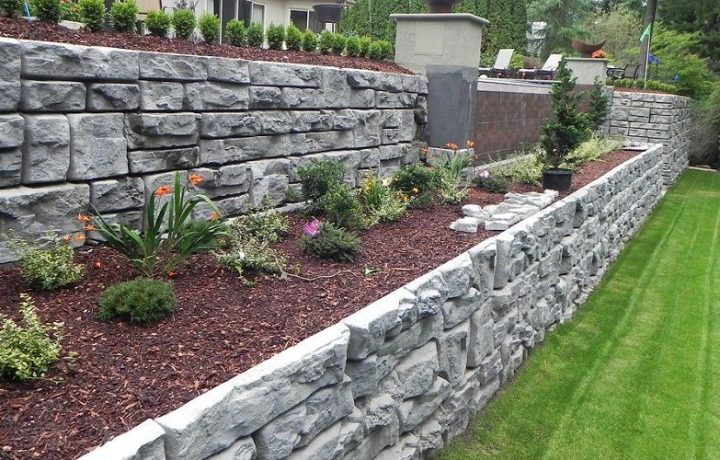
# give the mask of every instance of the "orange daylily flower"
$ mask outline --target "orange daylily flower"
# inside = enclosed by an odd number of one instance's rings
[[[97,230],[95,226],[91,224],[88,224],[83,227],[85,231],[90,232]]]
[[[188,182],[192,184],[194,186],[198,186],[204,181],[204,177],[200,175],[195,174],[191,174],[193,175],[188,176]]]
[[[420,150],[421,153],[426,153],[428,152],[428,148],[426,147],[421,147]]]
[[[474,148],[475,146],[475,141],[469,140],[466,143],[467,148]]]
[[[91,222],[92,218],[91,217],[87,215],[83,215],[82,213],[79,213],[76,218],[79,222]]]
[[[447,142],[446,147],[453,150],[457,150],[458,149],[458,145],[453,143],[448,143]]]
[[[215,221],[219,219],[219,217],[218,213],[212,211],[209,217],[209,218],[211,221]]]
[[[165,196],[172,193],[173,189],[169,186],[165,185],[157,188],[155,192],[154,191],[154,196],[158,198]]]
[[[62,236],[62,240],[67,243],[68,243],[72,240],[72,236],[69,234]]]
[[[79,233],[75,235],[73,239],[76,241],[83,241],[85,239],[85,235]]]

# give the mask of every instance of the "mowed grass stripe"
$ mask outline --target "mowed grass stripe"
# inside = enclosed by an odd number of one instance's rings
[[[666,196],[648,223],[620,256],[596,291],[571,323],[561,326],[530,358],[516,380],[473,421],[467,437],[456,442],[442,453],[442,459],[520,458],[720,458],[720,397],[720,346],[719,313],[720,285],[715,278],[720,271],[718,240],[720,236],[720,174],[690,170]]]

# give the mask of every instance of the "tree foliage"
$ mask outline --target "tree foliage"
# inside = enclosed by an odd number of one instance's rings
[[[571,39],[576,38],[582,39],[587,37],[587,31],[583,26],[593,10],[594,4],[592,0],[533,0],[528,6],[527,16],[530,21],[543,21],[547,23],[543,49],[541,55],[545,57],[554,52],[569,52],[571,48]]]

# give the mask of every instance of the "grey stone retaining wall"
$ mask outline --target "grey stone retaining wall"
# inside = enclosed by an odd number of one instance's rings
[[[686,169],[689,163],[690,135],[692,124],[690,109],[690,98],[673,95],[630,92],[615,89],[613,93],[611,111],[609,119],[609,133],[624,136],[628,142],[641,144],[660,143],[664,146],[662,175],[666,186],[674,183],[680,173]]]
[[[465,430],[470,416],[482,409],[528,355],[529,350],[559,323],[570,320],[627,241],[636,232],[662,195],[662,145],[655,145],[589,185],[377,301],[342,321],[196,398],[171,413],[145,423],[85,456],[83,460],[144,459],[173,459],[409,460],[423,458]]]
[[[231,215],[242,213],[266,200],[275,207],[288,201],[288,190],[299,191],[296,167],[312,158],[331,158],[343,161],[348,173],[345,179],[354,186],[365,169],[377,169],[387,175],[404,163],[417,161],[417,149],[410,145],[426,119],[427,81],[424,77],[209,57],[152,53],[0,38],[0,234],[12,229],[33,237],[47,231],[65,233],[80,229],[73,216],[94,206],[109,218],[138,223],[147,197],[157,186],[170,183],[176,171],[201,174],[208,179],[201,190],[215,199],[221,209]],[[10,251],[0,243],[0,263],[11,259]]]

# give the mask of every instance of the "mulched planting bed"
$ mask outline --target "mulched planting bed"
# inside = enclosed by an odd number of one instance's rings
[[[282,51],[248,47],[238,47],[227,45],[213,45],[202,43],[197,44],[181,39],[171,39],[110,31],[91,32],[87,30],[74,31],[48,22],[30,22],[21,18],[0,17],[0,36],[31,40],[67,43],[80,45],[113,47],[122,49],[224,57],[258,61],[266,61],[352,68],[395,73],[408,74],[413,73],[391,61],[383,61],[298,51]]]
[[[105,246],[79,250],[76,259],[87,266],[86,279],[79,285],[52,293],[32,293],[43,320],[65,322],[64,352],[77,352],[76,363],[55,365],[45,381],[25,384],[0,384],[0,458],[70,459],[81,455],[149,418],[163,415],[205,391],[340,320],[498,232],[481,231],[474,235],[452,232],[447,226],[460,215],[460,206],[436,205],[426,209],[412,211],[399,222],[379,225],[362,234],[363,254],[354,265],[315,260],[299,251],[297,244],[305,219],[294,214],[289,237],[275,246],[288,254],[291,264],[300,264],[302,279],[291,277],[285,280],[269,276],[258,276],[253,287],[245,286],[234,274],[217,266],[210,255],[196,255],[173,277],[179,307],[169,319],[149,327],[97,321],[97,300],[104,287],[137,276],[126,261]],[[15,315],[20,293],[30,291],[17,269],[9,265],[0,270],[0,312]],[[611,153],[604,161],[587,164],[573,175],[573,190],[583,186],[639,153],[635,151]],[[467,202],[483,205],[499,203],[504,196],[472,189]],[[540,190],[540,187],[522,186],[514,191]],[[366,277],[366,268],[377,271]],[[59,384],[50,379],[63,379]]]

